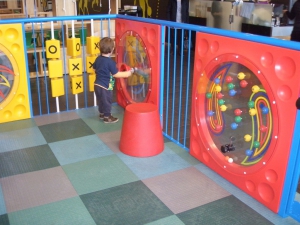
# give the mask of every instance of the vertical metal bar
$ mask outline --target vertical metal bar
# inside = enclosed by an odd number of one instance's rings
[[[30,83],[30,75],[28,66],[26,68],[26,72],[28,87],[27,85],[28,93],[29,102],[32,102],[31,86]],[[24,45],[25,61],[26,66],[27,65],[29,65],[28,60],[27,47],[28,46]],[[24,39],[26,44],[25,26],[23,22],[22,22],[23,37],[23,41]],[[32,119],[33,115],[33,111],[32,104],[30,104],[30,116]]]
[[[101,18],[100,22],[99,26],[100,24],[101,37],[102,39],[103,37],[103,28],[102,30],[103,26],[103,20]]]
[[[42,49],[42,53],[41,51],[42,57],[43,74],[44,76],[44,82],[46,93],[46,104],[47,114],[51,113],[50,112],[49,102],[48,93],[48,81],[47,74],[46,70],[47,70],[46,66],[46,62],[44,63],[44,59],[46,61],[45,48],[44,37],[44,32],[43,25],[41,22],[40,29],[41,27],[41,32],[40,32],[42,37],[41,39]]]
[[[181,35],[181,39],[180,43],[181,47],[180,66],[180,83],[179,88],[180,86],[179,93],[179,99],[178,114],[178,118],[177,123],[178,121],[177,134],[177,139],[179,142],[180,138],[180,132],[181,118],[181,114],[182,98],[182,87],[183,67],[183,39],[184,29],[182,29]]]
[[[170,82],[169,84],[170,76],[170,27],[168,27],[168,39],[167,37],[168,43],[168,48],[167,67],[167,78],[166,85],[167,83],[166,97],[166,103],[165,122],[166,120],[165,127],[165,131],[167,135],[168,131],[168,127],[169,111],[169,92],[170,86],[169,88]]]
[[[189,114],[188,116],[189,101],[189,97],[190,73],[190,65],[191,43],[191,30],[189,30],[188,37],[189,44],[188,49],[188,58],[187,71],[186,78],[187,76],[186,91],[186,105],[185,109],[184,126],[184,139],[183,144],[186,148],[186,144],[187,126],[187,121]]]
[[[39,111],[39,115],[42,115],[41,101],[40,90],[40,85],[39,76],[37,55],[36,51],[37,49],[36,45],[37,41],[37,34],[35,33],[34,24],[32,23],[31,22],[32,28],[33,41],[34,47],[34,53],[33,53],[35,61],[36,78],[36,81],[38,93],[37,92],[38,96],[38,101]]]
[[[110,34],[110,17],[108,20],[108,37],[112,36]]]
[[[176,51],[177,35],[177,30],[178,29],[174,28],[174,47],[173,45],[174,51],[173,72],[173,80],[172,101],[172,117],[171,133],[171,137],[175,136],[174,135],[174,122],[175,102],[176,84]]]
[[[64,19],[61,23],[62,45],[63,53],[62,57],[64,62],[64,75],[63,73],[65,87],[65,91],[66,107],[66,111],[70,110],[69,109],[68,94],[68,85],[69,85],[67,72],[66,70],[67,66],[66,59],[66,49],[65,40],[64,23]],[[66,29],[68,29],[67,26],[66,24]],[[67,33],[67,30],[66,31]]]
[[[164,93],[164,68],[165,70],[164,63],[165,45],[165,26],[161,26],[161,41],[160,45],[161,47],[160,56],[161,54],[160,63],[161,67],[160,68],[160,103],[159,107],[160,119],[162,125],[163,123],[163,109],[164,101],[163,103]]]
[[[86,109],[87,107],[87,84],[88,80],[86,70],[86,52],[86,43],[85,39],[84,24],[83,20],[82,19],[81,28],[82,44],[82,55],[83,69],[84,91],[84,99],[85,104],[84,105]],[[91,27],[93,27],[92,22],[93,24],[93,20],[91,20]],[[92,32],[92,36],[93,34],[95,32]]]

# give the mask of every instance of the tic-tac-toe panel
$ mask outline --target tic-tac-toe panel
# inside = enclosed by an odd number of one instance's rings
[[[0,123],[1,123],[29,118],[31,116],[29,103],[28,84],[26,74],[24,46],[22,27],[20,24],[6,24],[4,25],[0,25]]]
[[[125,64],[130,67],[136,68],[135,72],[128,78],[117,79],[116,88],[117,86],[117,103],[123,107],[132,103],[145,102],[152,103],[158,106],[159,90],[159,81],[160,69],[159,65],[160,59],[160,26],[158,25],[126,20],[122,19],[116,19],[116,54],[118,66]]]
[[[300,85],[300,67],[296,61],[300,52],[278,47],[209,34],[197,33],[196,40],[192,101],[190,153],[209,167],[269,208],[274,212],[278,212],[288,160],[296,113],[295,102],[299,95]]]

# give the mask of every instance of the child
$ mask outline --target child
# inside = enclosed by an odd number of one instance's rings
[[[96,73],[96,79],[94,84],[94,88],[97,100],[98,110],[100,114],[98,118],[103,119],[104,123],[116,123],[119,119],[112,116],[111,113],[114,82],[114,78],[126,78],[132,75],[134,69],[127,71],[119,72],[116,66],[116,63],[110,57],[114,49],[114,41],[110,38],[106,37],[100,40],[100,49],[101,53],[96,59],[93,65]]]

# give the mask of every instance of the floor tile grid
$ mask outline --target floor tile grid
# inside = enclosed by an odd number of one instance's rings
[[[46,119],[47,122],[43,121],[42,121],[41,125],[43,125],[48,124],[48,125],[52,123],[51,120],[52,119],[53,121],[53,118],[49,118],[48,122]],[[54,118],[54,122],[57,122],[55,116]],[[68,116],[67,118],[66,116],[67,120],[69,120]],[[61,119],[59,122],[63,122]],[[73,118],[76,119],[78,118]],[[50,144],[51,146],[51,143]]]
[[[127,156],[120,154],[119,153],[120,158],[124,160],[124,158],[128,157]],[[125,162],[126,164],[126,159]],[[182,153],[181,152],[181,154],[182,154]],[[127,163],[128,163],[128,162],[127,161]],[[169,163],[169,165],[170,165],[170,164]],[[130,168],[130,165],[129,166]],[[133,171],[134,171],[134,170],[133,169]],[[137,173],[137,175],[138,175],[138,174]]]
[[[164,171],[166,172],[161,172],[161,174],[148,175],[148,179],[151,179],[151,177],[155,177],[162,176],[165,174],[173,173],[175,171]],[[184,149],[181,153],[177,148],[177,151],[174,151],[179,157],[184,158],[188,158],[190,157],[184,154]],[[202,167],[202,170],[200,169],[202,165],[201,163],[193,162],[196,168],[200,170],[201,172],[204,171]],[[116,152],[118,157],[122,160],[127,157],[124,155],[121,154],[123,153]],[[188,166],[183,166],[182,168],[178,168],[174,170],[177,171],[183,170],[188,167],[192,165],[190,163]],[[214,173],[213,175],[208,173],[205,173],[210,176],[207,176],[213,178],[215,177]],[[116,130],[112,132],[119,134],[121,133],[117,130]],[[165,158],[171,155],[170,154],[170,153],[167,152]],[[269,214],[272,216],[268,216],[272,219],[271,217],[275,215],[276,218],[276,215],[271,213]],[[172,145],[172,143],[166,143],[166,145],[168,149],[168,145]],[[117,144],[117,138],[114,139],[115,145]],[[106,139],[104,142],[111,143],[110,141]],[[129,163],[125,159],[124,164]],[[166,164],[170,166],[169,162],[166,161]],[[157,159],[162,160],[159,155]],[[96,135],[100,135],[99,136],[101,140],[101,135],[100,133]],[[188,159],[191,161],[193,161],[193,159]],[[279,222],[273,224],[280,224]],[[84,116],[81,116],[81,118],[84,118]],[[105,156],[100,156],[103,157],[107,157]],[[130,169],[130,165],[128,168]],[[140,174],[136,174],[137,176]],[[285,224],[289,224],[289,223],[285,223]],[[117,126],[116,129],[118,129]],[[147,179],[147,177],[144,178]],[[230,185],[231,184],[227,185],[230,186]],[[288,220],[285,221],[288,222]],[[105,134],[104,132],[103,135]],[[292,224],[292,222],[290,223],[291,224]],[[75,117],[74,119],[76,119]],[[109,137],[107,138],[109,139]],[[107,190],[109,190],[108,188]],[[281,222],[283,222],[282,220]],[[120,127],[119,128],[120,130]],[[180,166],[180,163],[179,164]],[[133,172],[134,174],[134,171]],[[230,188],[229,189],[230,191]],[[241,194],[242,196],[242,193]]]
[[[165,159],[170,158],[170,154],[169,154],[165,156]],[[158,157],[160,157],[159,155]],[[185,166],[187,166],[186,164]],[[122,157],[121,156],[121,158],[122,158]]]

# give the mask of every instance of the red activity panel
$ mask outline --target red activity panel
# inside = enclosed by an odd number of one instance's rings
[[[197,33],[192,98],[191,137],[190,153],[209,167],[272,210],[278,212],[288,160],[296,113],[295,102],[299,96],[300,84],[300,68],[293,59],[297,59],[299,52],[268,45],[213,35]]]
[[[127,104],[145,102],[154,104],[158,106],[159,96],[159,79],[160,69],[159,65],[160,59],[159,45],[160,41],[160,25],[155,25],[121,19],[116,19],[116,45],[117,63],[120,70],[122,70],[124,64],[131,68],[135,68],[133,75],[125,79],[117,79],[116,85],[117,89],[117,100],[118,104],[125,108]],[[156,60],[151,61],[152,58]]]

